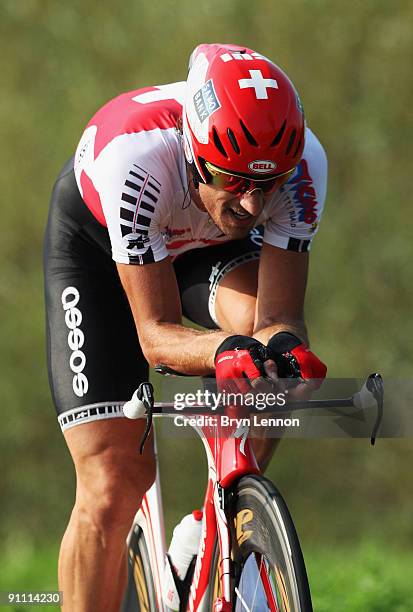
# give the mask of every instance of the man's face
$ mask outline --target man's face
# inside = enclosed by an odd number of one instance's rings
[[[255,189],[240,196],[236,196],[216,186],[207,184],[200,183],[198,193],[198,204],[200,203],[209,214],[213,221],[223,233],[232,239],[240,239],[246,237],[251,229],[255,226],[258,218],[262,211],[266,201],[271,196],[264,196],[263,192],[259,189]]]

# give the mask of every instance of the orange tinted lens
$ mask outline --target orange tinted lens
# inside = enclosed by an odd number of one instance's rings
[[[255,189],[260,189],[265,193],[271,193],[286,183],[294,172],[295,168],[288,172],[280,176],[270,179],[262,181],[256,181],[234,175],[221,172],[210,164],[206,164],[211,178],[210,183],[226,191],[236,195],[241,195],[246,192]]]
[[[273,179],[267,181],[263,181],[256,184],[266,193],[271,193],[285,184],[290,178],[294,172],[295,168],[290,171],[280,176]]]
[[[238,176],[216,172],[218,173],[211,174],[211,183],[214,185],[231,193],[235,193],[242,192],[244,188],[247,191],[250,181]]]

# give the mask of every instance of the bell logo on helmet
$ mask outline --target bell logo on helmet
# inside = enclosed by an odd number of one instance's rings
[[[248,167],[252,172],[260,174],[264,174],[273,172],[277,167],[276,163],[269,160],[256,160],[249,163]]]

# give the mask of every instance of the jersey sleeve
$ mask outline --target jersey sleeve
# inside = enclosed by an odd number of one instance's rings
[[[281,189],[277,195],[270,215],[266,222],[263,240],[267,243],[281,248],[299,252],[304,252],[310,250],[311,242],[318,229],[326,198],[327,182],[327,159],[324,149],[314,134],[307,127],[306,132],[306,142],[302,159],[293,176]]]
[[[166,225],[173,194],[169,172],[174,171],[175,159],[170,147],[166,146],[161,129],[150,131],[119,135],[106,145],[94,160],[92,155],[89,164],[86,160],[79,166],[75,160],[76,177],[82,196],[86,200],[85,189],[89,188],[89,198],[93,190],[99,199],[110,237],[113,260],[119,263],[142,265],[159,261],[167,257],[168,253],[162,231]]]

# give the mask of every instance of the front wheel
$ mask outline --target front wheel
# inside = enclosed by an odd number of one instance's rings
[[[227,515],[232,524],[232,556],[234,572],[232,579],[234,604],[232,608],[235,612],[253,611],[258,612],[312,612],[311,597],[303,558],[297,534],[287,507],[279,492],[270,481],[260,476],[247,476],[241,478],[230,495],[230,509]],[[220,595],[219,564],[219,550],[217,545],[211,574],[213,581],[209,609],[213,610],[213,604]]]

